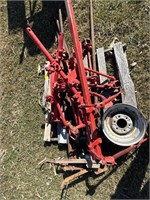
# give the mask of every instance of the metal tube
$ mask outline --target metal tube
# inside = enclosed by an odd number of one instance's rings
[[[35,43],[38,47],[43,53],[50,62],[51,63],[55,62],[55,60],[50,54],[41,42],[30,28],[28,28],[30,27],[26,28],[26,31],[29,36]]]
[[[94,70],[96,70],[96,66],[95,51],[95,47],[94,34],[94,30],[93,15],[93,9],[92,0],[90,0],[90,27],[91,35],[92,49],[92,62],[93,66],[92,64]]]
[[[112,76],[105,74],[101,72],[99,72],[95,70],[90,69],[85,67],[84,69],[87,71],[92,72],[99,75],[106,77],[113,81],[114,81],[117,79],[113,76]]]
[[[59,23],[57,19],[56,21],[57,25],[59,30],[59,32],[63,32],[64,34],[63,21],[61,9],[59,9]],[[69,50],[65,40],[65,37],[64,40],[64,47],[70,58]]]
[[[81,83],[82,90],[83,94],[83,98],[86,104],[91,104],[91,100],[88,88],[87,80],[86,79],[86,75],[85,71],[82,57],[81,44],[80,45],[77,29],[74,14],[71,2],[71,0],[66,0],[65,2],[69,20],[70,28],[74,44],[76,58],[77,60],[77,69],[79,73],[79,76]],[[94,117],[93,113],[90,113],[89,116],[89,120],[91,123],[90,127],[91,129],[91,138],[92,138],[94,133],[96,133],[96,126]]]
[[[129,147],[113,155],[113,156],[115,160],[124,155],[137,148],[143,143],[147,141],[148,139],[149,138],[144,138],[146,139],[143,139],[137,144]]]
[[[59,17],[60,29],[61,32],[64,32],[63,28],[63,24],[62,15],[61,9],[59,9]]]

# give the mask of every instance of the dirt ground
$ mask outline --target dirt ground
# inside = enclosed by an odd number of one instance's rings
[[[65,190],[60,191],[60,184],[64,177],[69,176],[68,172],[62,173],[54,174],[54,168],[47,165],[40,171],[38,163],[46,157],[51,158],[66,157],[66,151],[59,150],[57,145],[52,145],[45,148],[43,144],[43,130],[44,116],[41,109],[38,104],[38,96],[43,84],[43,78],[37,75],[37,65],[45,62],[45,57],[41,54],[37,48],[27,36],[24,31],[27,21],[31,22],[33,30],[51,53],[56,46],[56,42],[55,38],[56,32],[56,26],[54,18],[58,18],[58,9],[60,6],[63,10],[65,36],[68,44],[71,45],[72,41],[68,29],[68,24],[63,2],[42,1],[37,0],[33,13],[29,10],[29,1],[9,1],[1,0],[0,7],[0,82],[1,105],[0,103],[1,130],[0,137],[1,141],[0,158],[1,162],[0,173],[0,200],[6,200],[36,199],[51,200],[66,199],[77,200],[81,199],[85,200],[134,199],[149,199],[149,151],[148,142],[141,146],[138,151],[130,155],[125,159],[121,159],[115,167],[111,167],[105,175],[96,176],[91,173],[80,178],[69,184]],[[130,73],[135,85],[138,107],[148,120],[149,104],[149,83],[149,49],[150,43],[149,36],[149,26],[150,6],[148,0],[93,0],[94,14],[94,22],[96,47],[104,46],[107,49],[115,36],[120,41],[127,44],[127,55],[130,69]],[[89,37],[89,0],[73,0],[73,5],[77,22],[78,30],[81,40]],[[136,61],[136,65],[131,65]]]

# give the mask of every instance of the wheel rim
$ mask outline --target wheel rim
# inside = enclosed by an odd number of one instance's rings
[[[123,146],[129,146],[133,145],[137,143],[144,137],[146,129],[146,121],[140,111],[136,108],[130,105],[119,103],[121,104],[117,104],[107,109],[103,116],[102,123],[102,128],[105,135],[110,141],[118,145]]]

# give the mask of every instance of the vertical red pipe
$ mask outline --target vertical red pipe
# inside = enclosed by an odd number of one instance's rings
[[[86,75],[83,62],[82,53],[81,47],[78,35],[76,24],[73,10],[71,2],[71,0],[66,0],[65,2],[68,16],[69,20],[70,28],[74,44],[75,53],[77,61],[77,69],[78,71],[81,84],[83,96],[84,102],[87,104],[91,104],[91,99],[90,95],[86,78]],[[96,125],[93,113],[86,113],[86,115],[89,115],[88,119],[90,122],[90,127],[91,133],[88,133],[91,139],[97,135],[96,126]]]

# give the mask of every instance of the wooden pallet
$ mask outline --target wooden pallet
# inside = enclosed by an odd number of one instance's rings
[[[135,90],[134,85],[129,72],[129,67],[127,59],[126,53],[127,52],[123,51],[122,43],[121,42],[117,42],[119,43],[114,44],[114,53],[116,61],[118,72],[120,82],[123,90],[122,95],[122,103],[128,104],[133,106],[136,107],[137,107],[136,97],[135,94]]]
[[[115,43],[112,49],[104,50],[104,47],[98,48],[96,51],[97,55],[97,59],[98,69],[99,71],[107,74],[107,55],[109,55],[111,56],[113,61],[112,65],[116,75],[119,78],[121,86],[123,91],[121,95],[122,101],[122,103],[131,105],[135,107],[137,107],[134,85],[129,72],[129,68],[125,50],[125,45],[124,45],[120,42],[116,43]],[[102,76],[100,76],[100,83],[102,84],[107,82],[107,78]],[[114,64],[115,62],[115,66]]]

